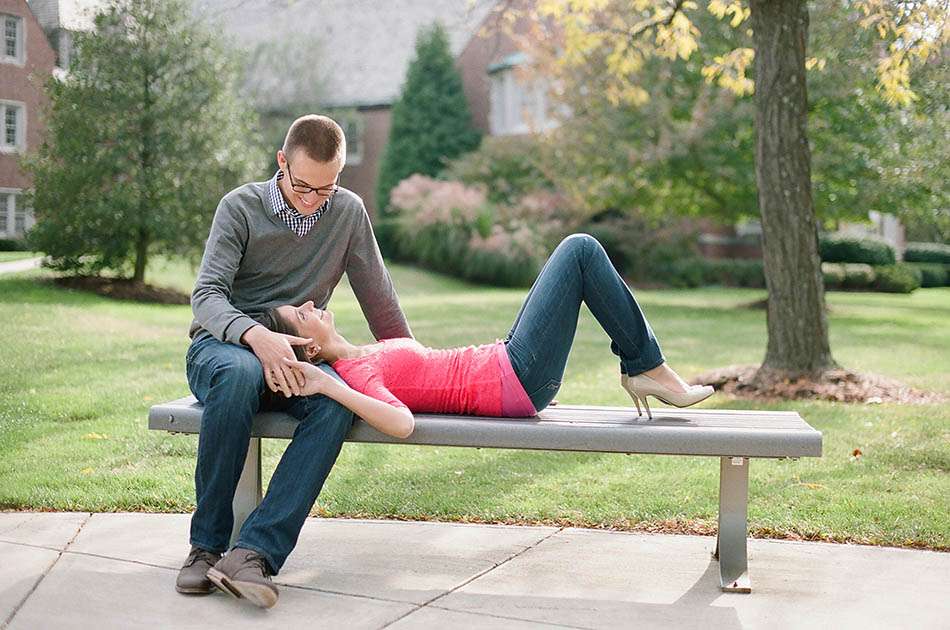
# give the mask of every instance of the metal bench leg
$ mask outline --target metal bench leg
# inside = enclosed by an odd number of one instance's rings
[[[747,510],[749,458],[722,457],[720,468],[720,493],[719,524],[716,551],[714,555],[719,561],[720,569],[721,589],[725,592],[751,593],[751,582],[748,574],[747,553]]]
[[[233,501],[234,522],[232,531],[230,545],[234,544],[245,521],[252,511],[261,503],[262,497],[261,464],[261,438],[251,438],[243,470],[237,486]]]

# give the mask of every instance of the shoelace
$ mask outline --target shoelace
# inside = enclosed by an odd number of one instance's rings
[[[248,554],[245,559],[246,562],[251,563],[257,566],[265,577],[269,577],[269,573],[266,562],[263,556],[258,554]]]
[[[195,547],[189,555],[187,562],[189,566],[200,559],[213,566],[218,561],[219,557],[218,555],[203,549]]]

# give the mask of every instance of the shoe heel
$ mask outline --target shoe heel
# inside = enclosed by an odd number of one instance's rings
[[[208,579],[220,590],[228,594],[237,599],[241,599],[243,598],[240,592],[234,589],[230,584],[227,576],[213,568],[210,568],[207,574]]]
[[[639,401],[639,397],[635,394],[633,397],[638,413],[638,418],[642,416],[642,412],[641,407]]]
[[[648,417],[651,421],[652,419],[652,412],[649,406],[647,398],[646,394],[642,395],[642,400],[647,412]]]

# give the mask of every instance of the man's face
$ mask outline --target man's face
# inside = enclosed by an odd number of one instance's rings
[[[313,190],[305,193],[296,192],[292,187],[291,176],[293,180],[293,185],[308,187],[316,189],[328,189],[334,185],[343,167],[342,159],[329,162],[319,162],[312,159],[302,151],[295,151],[287,157],[280,149],[277,153],[278,166],[284,171],[284,176],[278,183],[287,201],[302,215],[309,215],[315,213],[332,194],[327,190],[319,192]]]

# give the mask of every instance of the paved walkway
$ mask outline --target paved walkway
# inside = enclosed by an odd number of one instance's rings
[[[241,628],[505,628],[837,628],[950,628],[950,554],[886,548],[760,540],[751,541],[750,565],[753,587],[752,595],[720,593],[716,563],[709,557],[715,540],[703,537],[637,534],[567,528],[498,526],[420,522],[308,519],[296,549],[276,580],[282,589],[277,607],[266,611],[218,592],[209,596],[182,596],[173,591],[178,566],[187,554],[188,514],[0,513],[0,629],[32,629]]]
[[[0,274],[19,272],[25,271],[40,267],[42,261],[42,257],[36,257],[38,258],[25,259],[1,263],[0,264]]]

